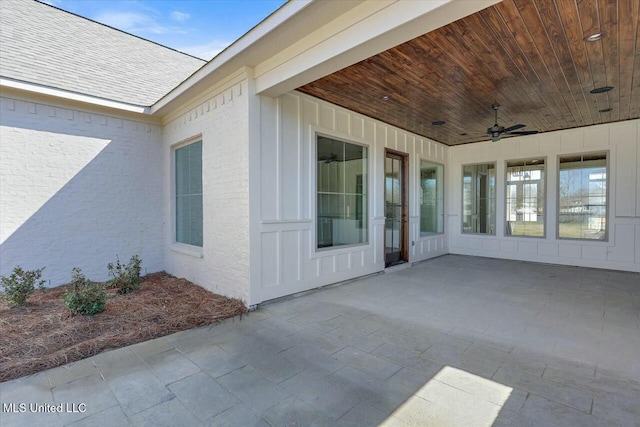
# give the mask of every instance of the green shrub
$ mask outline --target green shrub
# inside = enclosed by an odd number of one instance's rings
[[[141,264],[142,262],[138,255],[133,255],[126,266],[120,263],[118,256],[116,263],[109,263],[107,266],[109,274],[112,278],[110,281],[110,286],[118,288],[118,293],[125,294],[133,291],[139,289],[140,282]]]
[[[107,292],[102,284],[92,282],[83,275],[80,269],[76,267],[72,271],[71,289],[66,292],[64,296],[64,300],[67,307],[75,314],[93,315],[102,312],[105,307],[107,296]]]
[[[20,266],[16,266],[9,277],[4,276],[0,277],[0,283],[4,291],[0,296],[7,301],[10,305],[15,307],[26,305],[28,297],[35,291],[36,284],[40,289],[44,289],[43,284],[46,282],[40,278],[45,267],[35,270],[23,270]]]

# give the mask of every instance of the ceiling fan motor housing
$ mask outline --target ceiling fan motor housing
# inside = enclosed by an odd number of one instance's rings
[[[498,126],[497,124],[487,129],[487,133],[490,134],[499,134],[503,133],[505,129],[504,126]]]

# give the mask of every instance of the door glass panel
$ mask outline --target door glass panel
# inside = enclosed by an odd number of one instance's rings
[[[385,158],[385,263],[389,265],[402,261],[402,246],[403,238],[402,233],[403,187],[403,167],[401,158],[393,156]]]

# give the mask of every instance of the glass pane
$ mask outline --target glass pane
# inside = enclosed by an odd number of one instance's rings
[[[317,182],[319,192],[344,193],[344,155],[345,143],[324,137],[319,136],[317,147]]]
[[[444,179],[443,166],[424,161],[421,161],[420,181],[421,189],[420,212],[420,229],[421,233],[442,233],[444,230]]]
[[[189,150],[189,190],[190,194],[197,194],[202,193],[202,142],[197,142],[188,146]]]
[[[189,230],[190,216],[189,201],[188,196],[178,196],[176,200],[176,241],[179,242],[188,244],[190,240],[190,235]]]
[[[606,154],[600,153],[586,156],[579,156],[565,157],[560,159],[559,188],[559,238],[566,238],[604,240],[606,236],[607,197]]]
[[[357,145],[318,136],[317,145],[317,247],[320,248],[368,242],[367,202],[367,148]]]
[[[472,233],[495,234],[495,164],[481,164],[477,165],[463,165],[463,233]]]
[[[533,160],[507,162],[507,196],[506,235],[544,237],[544,222],[545,192],[545,166],[544,159],[534,159]]]
[[[176,191],[176,195],[181,195],[188,194],[189,190],[189,146],[175,150],[175,170],[176,178],[175,176]]]
[[[343,218],[344,206],[344,196],[333,194],[318,194],[317,203],[317,240],[319,248],[338,245],[339,244],[338,227],[337,222]]]
[[[463,211],[462,215],[463,227],[463,233],[471,233],[474,229],[474,203],[473,180],[473,170],[465,165],[463,168]]]
[[[190,239],[189,244],[202,247],[203,241],[203,206],[202,195],[190,195],[189,198],[190,220],[189,225]]]
[[[394,208],[397,209],[397,207],[401,205],[402,201],[402,185],[401,181],[402,173],[402,168],[401,161],[397,159],[392,159],[393,166],[392,176],[392,184],[393,188],[392,195],[392,203],[394,204]]]
[[[341,244],[353,244],[362,243],[366,241],[367,224],[365,207],[366,203],[366,196],[358,195],[345,195],[345,216],[340,221],[340,229],[339,235]]]
[[[182,243],[198,246],[202,246],[203,238],[202,185],[202,141],[175,150],[176,206],[176,241]]]
[[[362,178],[366,173],[366,148],[364,147],[351,144],[345,144],[344,178],[345,184],[345,193],[350,194],[363,194],[365,187],[364,187]]]
[[[385,239],[386,253],[396,252],[400,252],[400,229],[401,223],[399,220],[389,219],[385,219],[385,228],[386,232]]]

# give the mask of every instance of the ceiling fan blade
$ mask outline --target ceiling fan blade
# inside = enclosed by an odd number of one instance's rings
[[[509,132],[526,127],[526,125],[522,124],[517,124],[512,126],[511,126],[505,129],[504,128],[504,132]]]
[[[530,130],[532,131],[522,131],[510,132],[506,134],[508,135],[529,135],[536,134],[540,131],[534,130]]]

